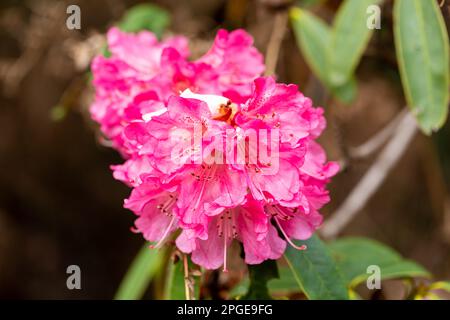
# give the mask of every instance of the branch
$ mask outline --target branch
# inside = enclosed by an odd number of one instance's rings
[[[274,20],[273,29],[268,45],[265,58],[266,68],[265,75],[269,76],[275,74],[277,64],[280,50],[283,39],[286,31],[288,19],[288,13],[285,9],[276,13]]]
[[[184,272],[184,276],[185,294],[186,300],[193,300],[192,297],[193,297],[192,292],[192,287],[191,280],[189,274],[189,269],[187,255],[185,254],[183,254],[183,260]]]
[[[417,131],[416,121],[409,112],[405,112],[400,120],[391,140],[384,148],[373,164],[354,188],[349,195],[331,217],[324,224],[321,230],[321,234],[326,238],[333,238],[356,216],[378,189],[385,179],[393,167],[397,162],[405,151]]]
[[[404,117],[408,110],[405,109],[401,112],[390,122],[383,128],[365,142],[357,147],[349,147],[349,154],[350,158],[355,159],[359,159],[367,157],[374,153],[377,150],[393,135],[397,128],[399,123]]]

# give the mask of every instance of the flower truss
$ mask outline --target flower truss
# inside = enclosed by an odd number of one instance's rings
[[[230,32],[220,29],[211,49],[202,57],[193,61],[188,59],[187,39],[175,37],[159,42],[152,33],[145,31],[129,35],[113,27],[107,34],[111,57],[97,57],[92,64],[96,97],[91,109],[92,118],[100,124],[103,133],[126,160],[123,164],[112,166],[114,177],[133,187],[130,197],[125,200],[125,207],[136,213],[135,231],[143,234],[144,238],[159,248],[169,238],[176,236],[176,246],[183,252],[191,254],[192,261],[208,269],[227,268],[227,249],[233,240],[242,242],[246,264],[258,264],[267,259],[278,259],[283,253],[287,243],[299,249],[291,239],[308,239],[323,221],[319,209],[330,200],[326,185],[339,168],[336,163],[326,161],[326,155],[316,140],[326,126],[322,108],[313,108],[311,100],[299,92],[297,86],[277,83],[272,77],[261,77],[264,67],[262,56],[253,45],[252,37],[242,30]]]

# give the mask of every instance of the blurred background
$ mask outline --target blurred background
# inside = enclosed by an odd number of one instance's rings
[[[87,73],[91,58],[103,50],[105,44],[104,33],[134,4],[151,2],[166,10],[171,16],[169,29],[164,34],[179,33],[190,38],[192,58],[200,56],[209,48],[218,28],[244,28],[254,36],[256,47],[265,54],[274,26],[276,14],[294,2],[287,0],[204,0],[131,1],[119,0],[77,1],[35,0],[23,1],[3,0],[0,7],[0,298],[31,299],[111,299],[130,262],[143,243],[142,237],[129,232],[135,218],[132,213],[121,207],[130,190],[112,177],[109,165],[122,162],[119,154],[99,143],[97,129],[87,112],[93,93]],[[392,171],[374,195],[341,234],[366,236],[387,244],[406,257],[420,263],[440,279],[450,279],[450,123],[430,138],[418,133]],[[348,106],[330,98],[308,67],[297,46],[292,30],[288,28],[282,40],[276,70],[278,81],[295,84],[318,105],[325,107],[328,127],[321,140],[331,160],[341,161],[346,167],[331,183],[332,202],[323,210],[325,217],[339,206],[373,162],[374,156],[351,158],[348,151],[364,142],[388,124],[405,106],[395,55],[392,27],[392,1],[385,1],[382,12],[382,28],[374,33],[357,70],[358,88],[356,99]],[[310,11],[328,21],[332,20],[341,1],[331,0],[312,5]],[[79,265],[82,272],[82,290],[68,290],[66,286],[66,267],[73,264]],[[66,7],[76,3],[81,9],[81,30],[66,29]],[[441,10],[449,27],[450,1],[442,1]],[[386,298],[395,298],[395,283],[383,293]]]

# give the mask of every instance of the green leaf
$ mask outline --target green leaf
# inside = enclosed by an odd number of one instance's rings
[[[248,277],[244,277],[240,282],[235,285],[229,293],[229,297],[232,299],[240,299],[244,296],[245,296],[248,291],[249,285],[249,281]]]
[[[329,47],[331,36],[331,32],[329,26],[320,19],[304,10],[297,8],[292,8],[290,13],[293,29],[297,43],[307,63],[317,77],[324,85],[329,90],[340,100],[347,103],[353,100],[356,94],[356,83],[354,78],[350,78],[347,82],[339,86],[331,86],[329,79],[329,73],[327,69],[328,63],[328,56],[327,51]]]
[[[372,265],[376,265],[380,268],[381,274],[381,279],[388,279],[410,277],[430,277],[429,273],[421,266],[411,261],[403,259],[399,254],[390,248],[376,241],[364,238],[352,237],[340,239],[328,245],[343,273],[346,282],[349,287],[354,287],[368,278],[367,268]]]
[[[449,89],[449,42],[443,18],[436,1],[424,0],[396,0],[394,6],[394,33],[397,56],[402,81],[408,105],[416,117],[423,132],[429,134],[443,126],[448,115]]]
[[[284,256],[289,266],[300,289],[308,298],[313,300],[317,299],[326,300],[348,300],[348,292],[341,273],[336,264],[327,246],[315,235],[306,241],[296,241],[300,245],[306,244],[307,249],[302,252],[292,247],[288,247],[285,252]]]
[[[297,42],[306,60],[306,61],[318,78],[325,82],[327,78],[327,72],[326,68],[328,63],[327,60],[326,49],[329,43],[330,33],[330,29],[328,25],[319,18],[309,13],[308,11],[297,8],[292,8],[290,14],[293,27]]]
[[[303,8],[307,8],[310,9],[310,8],[318,5],[323,4],[324,1],[327,1],[325,0],[298,0],[297,5],[298,5]]]
[[[296,292],[300,292],[300,290],[293,273],[292,272],[289,267],[285,266],[278,266],[279,274],[279,279],[273,279],[269,280],[268,284],[268,288],[270,293],[275,293],[279,294]]]
[[[340,86],[333,86],[329,85],[330,89],[331,92],[342,102],[346,103],[350,103],[355,99],[357,92],[357,85],[356,80],[354,76],[351,76],[349,80],[344,84]]]
[[[186,300],[185,282],[184,271],[184,267],[182,259],[175,262],[171,261],[168,267],[166,288],[165,289],[165,300]],[[198,301],[200,294],[200,279],[195,280],[191,274],[189,279],[193,281],[194,291],[194,296]],[[189,266],[189,270],[193,270],[194,264],[188,259]]]
[[[348,292],[349,292],[349,296],[350,300],[363,300],[361,296],[355,291],[351,288],[350,288]]]
[[[250,283],[249,288],[247,294],[242,299],[249,300],[268,300],[272,299],[269,294],[267,284],[269,280],[279,277],[277,265],[275,260],[268,260],[258,265],[248,265]]]
[[[168,281],[166,289],[166,294],[165,299],[170,300],[182,300],[186,299],[185,287],[184,278],[184,271],[183,264],[181,260],[173,263],[169,263],[169,268],[167,278]]]
[[[278,265],[279,278],[274,278],[267,281],[267,287],[269,291],[269,295],[277,294],[277,295],[290,293],[301,292],[299,287],[294,276],[289,267],[283,266]],[[248,291],[249,285],[249,280],[247,276],[237,284],[236,284],[230,292],[230,297],[241,297],[245,295]]]
[[[169,13],[165,10],[155,5],[145,3],[147,4],[141,4],[134,6],[127,11],[121,20],[118,25],[121,30],[128,32],[137,32],[143,30],[149,30],[156,34],[159,38],[168,26],[170,21],[170,17]]]
[[[442,290],[446,291],[450,293],[450,281],[438,281],[440,282],[436,282],[430,285],[429,290]]]
[[[410,277],[424,277],[428,278],[432,275],[421,266],[415,262],[410,260],[403,260],[393,265],[387,266],[381,270],[381,279],[390,279]],[[364,281],[366,278],[364,276]]]
[[[373,30],[367,27],[367,8],[371,5],[379,5],[383,0],[346,0],[340,7],[335,17],[331,34],[330,45],[327,51],[329,56],[329,76],[331,85],[339,87],[348,82],[355,70],[371,37]]]
[[[151,249],[145,244],[134,259],[122,281],[116,294],[114,299],[119,300],[134,300],[142,298],[144,293],[156,272],[161,265],[163,260],[164,254],[161,250]]]

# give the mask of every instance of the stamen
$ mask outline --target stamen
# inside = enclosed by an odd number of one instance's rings
[[[292,240],[288,237],[286,233],[282,227],[281,224],[276,216],[275,215],[274,219],[276,222],[286,241],[294,248],[298,250],[306,250],[307,248],[307,246],[305,245],[298,246],[292,242]]]
[[[171,208],[173,205],[178,199],[174,195],[170,194],[168,199],[163,203],[157,206],[157,210],[158,209],[162,212],[168,216],[170,216],[172,215]]]
[[[168,226],[164,232],[161,238],[157,243],[156,245],[150,245],[150,248],[155,249],[156,249],[160,248],[165,241],[172,227],[175,220],[175,216],[172,216],[172,218]]]
[[[217,224],[218,232],[219,237],[223,237],[224,253],[224,263],[223,272],[228,272],[227,265],[227,254],[228,242],[237,237],[235,217],[234,213],[228,210],[222,214],[218,218]]]
[[[197,191],[197,187],[195,191],[195,196],[196,200],[195,202],[191,202],[195,205],[188,207],[194,211],[197,209],[200,202],[203,196],[206,185],[206,182],[212,180],[214,177],[217,168],[214,164],[214,166],[206,166],[202,164],[201,169],[202,167],[200,174],[196,174],[194,173],[192,174],[197,181],[202,181],[202,183],[199,191]]]
[[[267,206],[269,213],[273,216],[275,216],[284,221],[288,221],[292,219],[294,216],[295,211],[296,213],[297,208],[296,208],[290,213],[285,210],[283,210],[277,205],[270,205],[272,206]]]
[[[227,237],[223,237],[224,239],[224,263],[223,272],[228,272],[227,265]]]
[[[130,227],[130,231],[134,233],[139,233],[139,230],[135,227]]]

